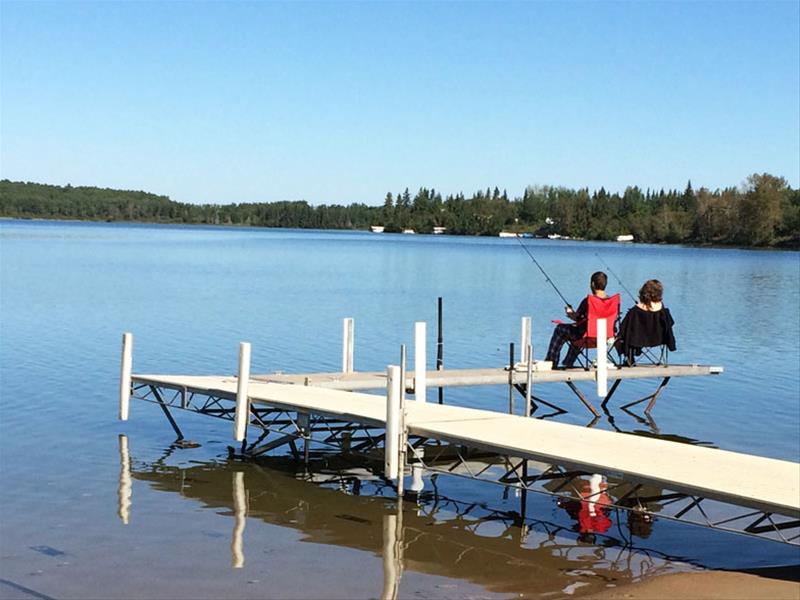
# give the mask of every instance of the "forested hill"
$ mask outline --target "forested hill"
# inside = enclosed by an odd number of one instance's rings
[[[310,206],[305,200],[265,203],[199,205],[175,202],[166,197],[145,192],[0,181],[0,217],[121,221],[333,229],[367,229],[372,225],[385,225],[387,233],[408,228],[427,234],[436,226],[445,227],[448,234],[496,235],[502,230],[610,241],[620,234],[633,234],[638,242],[653,242],[800,247],[800,189],[792,189],[783,178],[756,173],[740,188],[733,187],[712,191],[705,188],[694,190],[690,182],[684,190],[655,191],[629,187],[622,193],[545,186],[526,188],[521,197],[509,198],[506,191],[486,189],[467,197],[462,194],[443,196],[434,189],[421,188],[413,197],[408,190],[395,194],[388,193],[379,207],[362,204]]]

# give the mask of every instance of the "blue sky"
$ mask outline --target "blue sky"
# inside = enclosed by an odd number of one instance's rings
[[[800,2],[537,3],[253,2],[98,3],[1,2],[0,177],[16,180],[148,190],[188,202],[239,202],[305,199],[312,203],[381,203],[386,192],[425,186],[449,193],[499,186],[518,196],[527,185],[546,184],[621,190],[626,186],[683,188],[688,180],[711,188],[738,185],[752,172],[768,172],[786,177],[794,188],[800,185]]]

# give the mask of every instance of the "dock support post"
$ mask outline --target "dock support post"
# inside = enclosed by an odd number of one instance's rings
[[[415,354],[414,359],[415,377],[414,392],[416,401],[422,402],[426,402],[426,388],[427,384],[426,379],[427,368],[426,351],[426,322],[415,322]]]
[[[438,304],[437,308],[438,324],[437,351],[437,360],[436,367],[437,371],[441,371],[443,368],[443,333],[442,310],[442,297],[438,297]],[[439,386],[438,391],[438,403],[443,405],[443,387]]]
[[[354,322],[353,318],[345,318],[343,321],[343,337],[342,360],[342,373],[352,373],[354,368]]]
[[[401,385],[399,399],[399,424],[398,441],[397,460],[398,464],[397,469],[398,474],[397,479],[397,494],[398,498],[402,499],[404,492],[404,480],[406,448],[405,410],[405,406],[407,363],[407,351],[404,343],[400,349],[401,353],[400,360],[400,375]]]
[[[400,415],[400,397],[402,388],[400,366],[389,365],[387,369],[387,396],[386,431],[384,449],[384,476],[391,481],[397,479],[398,473],[398,462]]]
[[[596,335],[597,365],[596,369],[597,389],[597,395],[604,399],[608,392],[608,377],[607,344],[607,321],[604,317],[596,320],[596,326],[597,330]]]
[[[235,427],[234,432],[236,441],[243,442],[246,436],[246,430],[249,418],[250,406],[249,408],[248,388],[250,373],[251,344],[247,342],[240,342],[239,365],[236,400],[235,417]]]
[[[526,353],[528,357],[526,373],[525,407],[525,417],[532,415],[532,393],[533,373],[532,346],[528,342],[526,349]]]
[[[532,361],[531,340],[531,317],[521,317],[521,326],[520,347],[522,355],[520,360],[524,363]]]
[[[122,354],[121,363],[120,386],[119,420],[127,421],[129,416],[129,408],[131,392],[132,359],[133,341],[133,333],[125,332],[122,338]]]

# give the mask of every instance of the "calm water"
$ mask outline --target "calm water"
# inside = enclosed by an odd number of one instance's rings
[[[414,320],[426,320],[434,332],[437,296],[444,297],[445,365],[455,367],[505,365],[510,341],[518,341],[520,316],[533,315],[535,356],[543,357],[552,319],[562,315],[561,302],[514,240],[319,232],[2,221],[0,233],[0,597],[379,597],[396,584],[402,597],[493,597],[582,594],[650,574],[697,567],[751,567],[800,562],[796,548],[659,520],[647,531],[629,529],[625,514],[612,514],[613,528],[591,540],[579,535],[574,519],[548,495],[529,498],[526,531],[510,523],[519,501],[499,487],[444,476],[434,481],[436,493],[398,514],[391,490],[355,466],[345,478],[332,456],[315,456],[312,472],[301,476],[297,465],[278,455],[258,465],[228,462],[229,423],[177,412],[186,435],[201,444],[197,449],[171,448],[172,432],[157,407],[135,401],[129,423],[116,422],[120,334],[135,332],[135,372],[235,373],[240,340],[252,342],[254,372],[338,370],[341,359],[341,317],[355,317],[357,370],[378,370],[398,361],[400,343],[412,343]],[[601,256],[632,291],[650,276],[663,280],[680,347],[672,361],[724,365],[722,377],[673,380],[658,403],[649,427],[620,411],[612,411],[619,429],[675,435],[723,448],[796,461],[800,459],[800,257],[799,253],[537,241],[530,247],[567,297],[579,301]],[[445,390],[447,402],[504,411],[508,398],[506,389]],[[584,425],[589,417],[567,389],[538,387],[537,392],[574,410],[558,420]],[[131,506],[119,511],[120,458],[131,461]],[[652,390],[653,383],[627,383],[619,393],[632,399]],[[232,547],[232,533],[244,526],[242,548]],[[400,551],[387,541],[401,535]],[[612,428],[606,418],[595,426]]]

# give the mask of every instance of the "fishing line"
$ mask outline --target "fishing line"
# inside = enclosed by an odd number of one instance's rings
[[[529,250],[522,240],[518,233],[515,237],[525,251],[544,276],[547,282],[552,286],[555,291],[565,304],[567,307],[572,308],[570,304],[566,299],[561,293],[545,271]]]
[[[596,251],[594,255],[603,263],[606,268],[615,278],[624,291],[634,300],[634,304],[638,302],[638,299],[634,296],[608,264]]]

